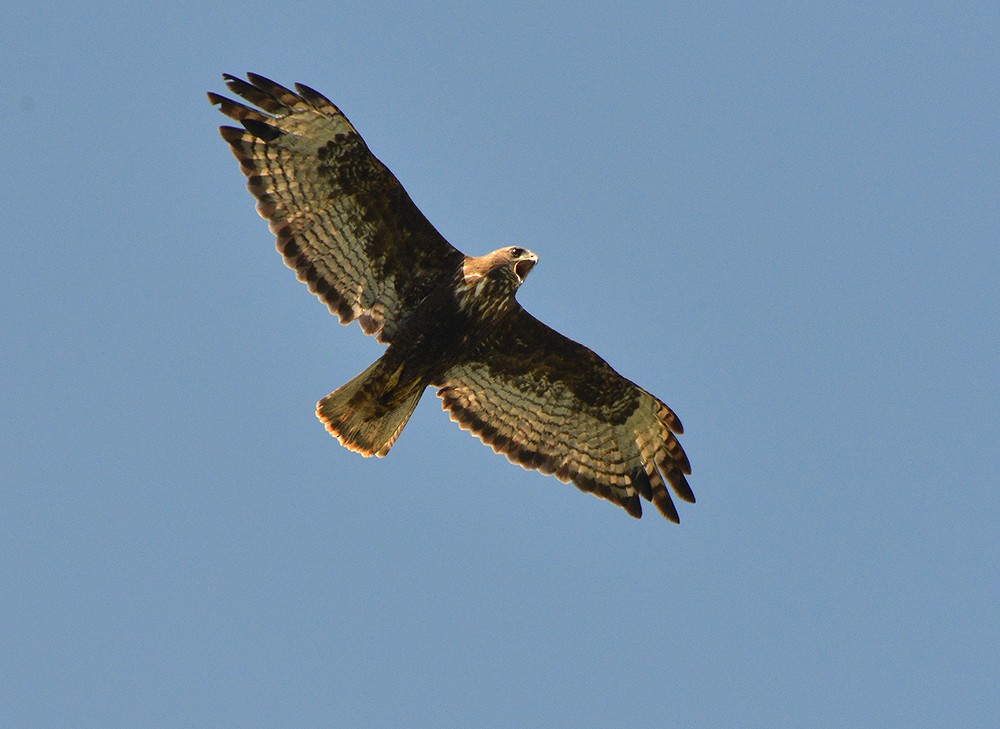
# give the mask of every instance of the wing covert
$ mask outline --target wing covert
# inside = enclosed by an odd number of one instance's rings
[[[386,342],[391,341],[399,321],[442,281],[450,277],[463,260],[463,254],[448,243],[426,219],[391,172],[373,155],[355,128],[332,102],[308,87],[296,83],[295,92],[257,74],[247,74],[248,81],[225,74],[227,88],[256,108],[210,92],[209,99],[224,114],[241,123],[243,128],[224,126],[219,129],[239,162],[261,216],[267,219],[285,261],[344,324],[358,319],[364,331]]]

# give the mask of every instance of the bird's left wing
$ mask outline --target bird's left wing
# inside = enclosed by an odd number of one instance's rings
[[[679,517],[664,482],[669,483],[678,497],[693,504],[695,499],[684,475],[690,473],[690,463],[675,435],[683,430],[679,419],[664,403],[620,375],[592,351],[543,324],[517,305],[515,309],[464,362],[449,369],[435,385],[453,420],[514,463],[549,474],[625,508],[634,518],[642,515],[640,496],[654,503],[666,518],[678,523]]]
[[[447,242],[426,219],[391,172],[373,155],[355,128],[334,104],[311,88],[296,83],[296,92],[258,75],[249,73],[247,81],[225,74],[227,87],[252,107],[210,92],[209,100],[243,127],[220,127],[248,180],[248,188],[258,201],[257,210],[269,223],[285,261],[344,324],[357,320],[367,334],[376,334],[381,341],[391,341],[398,325],[435,286],[451,278],[465,256]]]

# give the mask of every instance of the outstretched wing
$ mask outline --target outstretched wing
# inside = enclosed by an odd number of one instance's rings
[[[296,93],[257,74],[248,74],[249,82],[225,74],[226,86],[257,109],[210,92],[208,99],[226,115],[240,122],[244,128],[224,126],[220,128],[248,180],[248,188],[258,201],[257,210],[269,223],[285,261],[345,325],[357,319],[365,332],[391,342],[399,322],[438,284],[450,279],[465,257],[439,234],[418,209],[393,174],[371,153],[361,136],[335,105],[312,89],[296,83]]]
[[[679,523],[679,517],[664,482],[668,482],[678,497],[692,503],[696,501],[684,475],[690,473],[690,463],[675,435],[683,431],[680,421],[667,405],[620,375],[594,352],[543,324],[518,306],[515,314],[507,318],[467,360],[445,372],[437,386],[444,407],[459,424],[512,461],[528,469],[536,469],[620,505],[636,519],[642,515],[640,496],[654,503],[667,519]]]

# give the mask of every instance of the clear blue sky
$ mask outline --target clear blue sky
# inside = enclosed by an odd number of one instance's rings
[[[488,9],[486,4],[226,3],[43,5],[15,0],[0,30],[3,159],[0,417],[0,726],[15,727],[627,726],[632,727],[1000,727],[1000,446],[997,439],[1000,350],[1000,4],[990,2],[558,4]],[[339,446],[312,415],[315,401],[362,370],[381,350],[356,327],[342,328],[283,265],[216,127],[223,119],[204,99],[226,70],[313,85],[341,106],[440,231],[467,253],[524,244],[542,257],[519,297],[540,319],[598,351],[622,373],[665,399],[683,418],[698,505],[682,505],[679,528],[648,511],[642,522],[574,488],[511,465],[452,424],[429,392],[388,459],[366,461]]]

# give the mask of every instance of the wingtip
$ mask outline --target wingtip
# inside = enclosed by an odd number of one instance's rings
[[[680,524],[680,520],[679,515],[669,495],[664,499],[657,499],[654,503],[657,507],[660,513],[669,521],[675,524]]]
[[[260,74],[249,71],[245,73],[246,78],[253,84],[259,88],[265,85],[274,84],[272,80]]]
[[[237,144],[244,141],[245,129],[224,125],[219,127],[220,136],[228,143],[233,144]]]
[[[696,503],[696,498],[687,480],[682,472],[678,469],[674,468],[667,473],[667,478],[676,495],[684,501],[692,504]]]
[[[621,504],[629,515],[637,519],[641,519],[642,515],[642,508],[640,499],[638,494],[633,494],[631,498],[625,499]]]
[[[657,470],[654,469],[650,476],[652,484],[652,501],[662,515],[668,520],[676,524],[680,523],[679,515],[667,489],[666,485]]]

